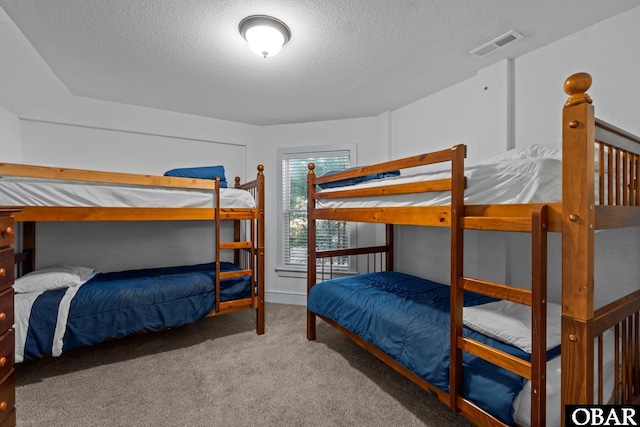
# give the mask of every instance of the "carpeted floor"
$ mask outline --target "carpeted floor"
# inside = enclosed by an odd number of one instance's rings
[[[306,341],[305,307],[267,303],[266,335],[255,335],[253,312],[247,311],[202,320],[193,324],[161,332],[135,335],[91,347],[67,352],[61,357],[28,361],[16,366],[17,383],[16,396],[18,426],[191,426],[471,426],[469,422],[451,411],[434,396],[422,390],[329,326],[319,320],[317,342]]]

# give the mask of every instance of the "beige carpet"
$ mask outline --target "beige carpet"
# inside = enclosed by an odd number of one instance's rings
[[[266,335],[255,335],[253,312],[246,311],[202,320],[191,325],[156,333],[141,334],[66,353],[61,357],[30,361],[17,365],[17,420],[19,426],[358,426],[471,426],[469,422],[451,411],[435,397],[425,392],[327,325],[319,321],[317,342],[306,341],[304,306],[267,304]]]

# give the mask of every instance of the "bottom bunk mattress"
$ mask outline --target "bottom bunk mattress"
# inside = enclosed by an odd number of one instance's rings
[[[365,274],[322,282],[313,286],[308,295],[308,310],[331,319],[375,346],[412,372],[445,392],[449,391],[450,329],[450,290],[448,286],[398,272],[382,272]],[[514,424],[512,409],[514,401],[528,380],[463,351],[463,396],[476,403],[479,407],[508,424]],[[484,335],[465,327],[464,335],[494,347],[525,360],[530,360],[530,355],[520,349]],[[464,306],[472,306],[492,302],[493,298],[465,291]],[[559,353],[559,347],[548,352],[549,359]]]
[[[156,331],[169,327],[175,327],[194,322],[210,313],[215,306],[215,263],[197,265],[146,269],[93,274],[85,281],[57,289],[23,292],[16,289],[15,306],[16,362],[47,355],[59,356],[62,351],[99,343],[109,339],[144,330]],[[251,280],[249,276],[221,281],[221,302],[250,297]],[[228,263],[221,263],[221,271],[240,270],[238,266]]]

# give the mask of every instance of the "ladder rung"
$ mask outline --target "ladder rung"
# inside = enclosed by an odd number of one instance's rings
[[[528,232],[532,232],[532,222],[531,217],[482,217],[468,216],[462,218],[462,228],[469,229],[499,231]]]
[[[222,280],[247,276],[252,276],[252,270],[237,270],[233,271],[230,271],[220,272],[220,280]]]
[[[220,244],[220,248],[221,250],[230,249],[246,249],[251,248],[252,242],[250,241],[243,241],[239,242],[221,242]]]
[[[532,292],[529,290],[506,285],[471,278],[463,277],[462,280],[462,285],[463,289],[504,300],[508,300],[513,302],[530,306],[532,305]]]
[[[463,350],[494,364],[504,368],[521,376],[527,379],[531,379],[531,363],[519,358],[472,339],[464,337],[458,337],[458,347]]]

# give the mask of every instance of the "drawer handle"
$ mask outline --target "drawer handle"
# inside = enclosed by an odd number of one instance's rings
[[[0,322],[4,322],[6,319],[6,313],[2,312],[1,314],[0,312]]]
[[[6,269],[4,267],[0,267],[0,278],[5,277],[6,275]]]
[[[15,232],[13,227],[9,226],[4,229],[1,230],[0,233],[3,237],[8,236],[13,236]]]
[[[6,357],[0,357],[0,367],[5,367],[6,365],[7,360]]]
[[[0,412],[6,410],[7,406],[7,402],[6,401],[2,401],[0,404]]]

